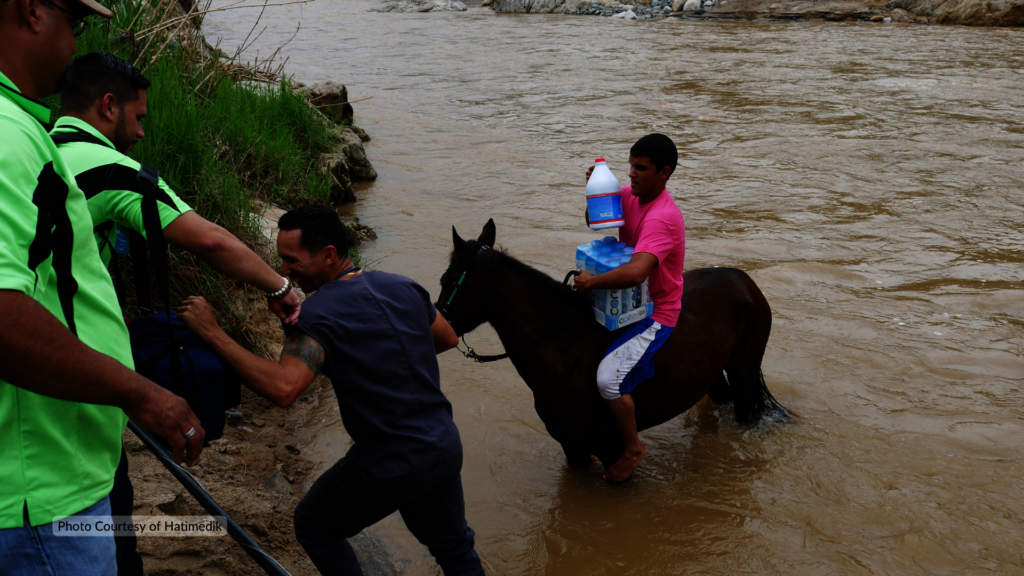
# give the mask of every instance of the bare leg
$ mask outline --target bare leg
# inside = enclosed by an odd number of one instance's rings
[[[624,451],[617,462],[606,471],[603,478],[615,482],[625,481],[639,465],[646,455],[647,451],[639,439],[636,425],[634,404],[630,394],[624,394],[619,398],[606,401],[621,432],[624,443]]]

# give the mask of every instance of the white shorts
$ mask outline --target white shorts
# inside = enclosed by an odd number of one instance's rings
[[[653,359],[656,353],[668,338],[672,331],[649,318],[616,331],[615,337],[598,369],[597,380],[600,395],[607,400],[613,400],[633,391],[638,384],[654,376],[654,366]]]

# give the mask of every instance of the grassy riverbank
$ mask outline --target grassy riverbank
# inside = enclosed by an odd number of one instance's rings
[[[110,4],[116,15],[110,23],[95,18],[78,41],[78,55],[98,50],[114,53],[139,67],[153,84],[148,91],[148,114],[143,126],[147,135],[133,150],[132,157],[157,169],[178,195],[201,215],[233,232],[276,268],[276,257],[261,233],[257,207],[268,204],[290,207],[312,202],[330,203],[331,177],[319,169],[319,158],[338,142],[337,126],[331,124],[283,79],[271,84],[244,81],[246,77],[275,78],[270,70],[255,71],[230,65],[230,59],[207,45],[198,30],[202,18],[200,5],[187,17],[175,0],[157,1],[127,0]],[[189,294],[202,294],[212,302],[226,331],[249,347],[264,352],[264,344],[251,320],[251,306],[263,306],[262,296],[256,290],[233,284],[188,254],[172,249],[172,303]],[[53,99],[54,119],[59,115],[59,100]]]

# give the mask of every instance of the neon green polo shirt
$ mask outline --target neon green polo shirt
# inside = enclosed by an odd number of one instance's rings
[[[85,197],[41,124],[50,118],[47,106],[21,95],[11,81],[0,72],[0,252],[0,290],[17,290],[35,299],[76,334],[85,344],[133,368],[129,336],[119,309],[112,281],[100,258]],[[24,526],[23,507],[27,504],[31,526],[51,523],[54,517],[78,513],[109,494],[121,449],[121,435],[128,418],[116,407],[70,402],[39,395],[0,380],[0,529]]]
[[[106,145],[87,142],[74,142],[61,144],[58,148],[60,154],[74,175],[87,200],[101,257],[106,265],[111,259],[116,230],[110,223],[125,227],[145,235],[142,212],[142,193],[136,179],[141,164],[116,150],[111,142],[91,125],[81,119],[65,116],[57,121],[50,135],[83,131],[99,139]],[[161,177],[157,202],[162,229],[191,208],[179,198]]]

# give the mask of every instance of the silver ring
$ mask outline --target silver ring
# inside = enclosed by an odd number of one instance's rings
[[[185,433],[184,432],[184,437],[186,440],[191,438],[191,437],[195,435],[196,431],[194,427],[191,427],[190,430]]]

